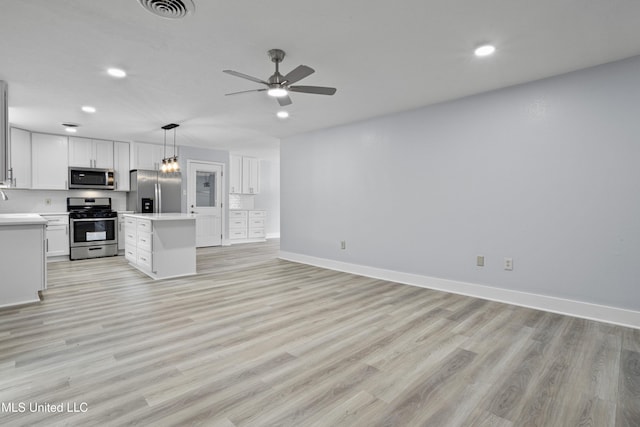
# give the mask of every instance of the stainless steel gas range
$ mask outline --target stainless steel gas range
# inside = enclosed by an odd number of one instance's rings
[[[69,213],[70,229],[70,259],[74,260],[110,256],[118,255],[117,240],[117,212],[111,210],[111,198],[107,197],[93,198],[85,198],[69,197],[67,201],[67,209]]]

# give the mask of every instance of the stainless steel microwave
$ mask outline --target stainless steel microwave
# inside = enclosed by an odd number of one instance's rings
[[[114,171],[110,169],[82,168],[73,167],[69,167],[69,189],[91,189],[114,190]]]

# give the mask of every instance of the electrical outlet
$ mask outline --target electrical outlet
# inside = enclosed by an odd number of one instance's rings
[[[512,271],[513,269],[513,259],[511,258],[504,258],[504,270]]]
[[[477,266],[483,267],[485,265],[485,261],[484,256],[480,255],[478,255],[477,258]]]
[[[51,200],[50,198],[46,198],[45,201],[45,205],[50,206],[51,204]]]
[[[345,242],[344,240],[340,242],[340,246],[342,250],[345,250],[346,248],[346,240]]]

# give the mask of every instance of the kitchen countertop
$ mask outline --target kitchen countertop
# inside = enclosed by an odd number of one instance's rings
[[[37,214],[29,213],[9,213],[7,214],[0,214],[0,226],[7,225],[36,225],[40,224],[45,225],[49,222],[46,219]]]
[[[130,217],[142,219],[148,219],[154,221],[181,220],[195,220],[196,216],[192,214],[184,213],[127,213],[122,215],[125,217]]]

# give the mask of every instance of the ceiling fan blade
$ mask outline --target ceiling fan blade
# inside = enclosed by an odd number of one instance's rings
[[[254,82],[263,84],[268,85],[268,82],[265,81],[258,78],[241,73],[236,71],[230,70],[223,70],[223,72],[231,75],[249,80],[254,81]]]
[[[276,98],[280,106],[286,106],[292,104],[292,101],[290,97],[288,96],[284,96],[282,97],[278,97]]]
[[[268,89],[264,88],[266,89],[258,89],[241,91],[230,93],[225,94],[225,96],[241,94],[245,93],[254,92],[258,92],[265,91]]]
[[[291,84],[303,79],[315,72],[313,69],[305,65],[300,65],[294,69],[286,75],[284,76],[283,81],[287,84]]]
[[[309,93],[313,94],[332,95],[336,93],[336,88],[327,87],[313,86],[289,86],[288,89],[293,92]]]

